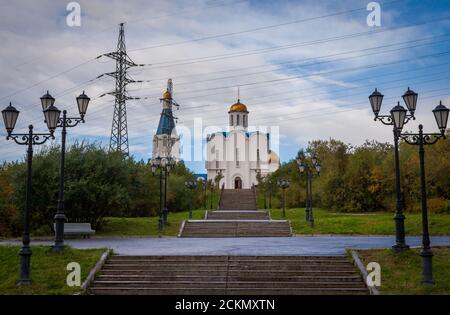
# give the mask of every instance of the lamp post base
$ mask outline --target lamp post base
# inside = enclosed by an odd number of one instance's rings
[[[400,252],[406,251],[410,249],[409,245],[408,245],[404,243],[398,243],[394,245],[393,244],[392,248],[394,251],[399,253]]]
[[[433,280],[432,269],[432,260],[433,254],[431,250],[432,249],[423,249],[420,255],[422,258],[422,284],[427,285],[433,285],[435,284]]]
[[[19,253],[21,260],[20,272],[18,284],[20,286],[29,286],[31,282],[30,279],[30,264],[32,252],[30,247],[28,246],[23,246]]]
[[[396,244],[392,246],[393,250],[397,252],[402,252],[409,249],[409,245],[406,244],[405,239],[405,231],[404,224],[405,216],[401,213],[397,212],[394,217],[395,224],[396,228]]]
[[[53,252],[60,252],[64,250],[64,225],[67,219],[64,213],[58,212],[55,216],[54,218],[55,222],[55,242],[53,246],[51,246],[51,248]]]

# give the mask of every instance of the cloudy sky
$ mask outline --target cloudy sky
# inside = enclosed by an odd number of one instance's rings
[[[406,130],[416,130],[419,123],[424,123],[426,131],[436,131],[436,126],[431,111],[441,99],[447,106],[450,102],[450,2],[446,0],[425,1],[419,0],[381,1],[381,26],[368,26],[366,5],[371,1],[351,0],[331,1],[181,0],[140,0],[120,1],[80,0],[81,27],[69,27],[66,22],[68,0],[13,1],[1,0],[0,23],[0,103],[3,108],[10,102],[21,112],[15,132],[24,131],[28,124],[33,123],[36,130],[45,131],[39,99],[48,89],[56,99],[56,107],[77,114],[75,98],[84,89],[92,99],[85,124],[70,130],[70,141],[85,139],[108,146],[114,102],[113,96],[99,96],[114,89],[114,81],[107,77],[96,79],[100,74],[115,71],[114,61],[98,55],[116,50],[119,23],[124,21],[127,50],[134,62],[147,65],[129,71],[133,79],[146,81],[128,86],[130,96],[144,98],[127,102],[130,153],[136,158],[146,160],[151,157],[152,141],[161,110],[160,99],[168,78],[174,79],[174,99],[182,106],[175,112],[180,130],[193,129],[194,119],[202,119],[202,127],[227,125],[227,108],[236,101],[238,86],[242,100],[250,110],[249,125],[280,128],[279,149],[282,161],[287,161],[311,140],[334,138],[357,145],[368,139],[391,141],[391,129],[374,122],[367,97],[376,86],[385,96],[383,107],[385,113],[400,100],[408,85],[419,94],[417,120],[407,125]],[[25,148],[6,140],[3,125],[0,132],[0,160],[14,160],[23,158]],[[186,163],[196,172],[203,172],[203,161]],[[183,145],[188,147],[192,139],[184,136]]]

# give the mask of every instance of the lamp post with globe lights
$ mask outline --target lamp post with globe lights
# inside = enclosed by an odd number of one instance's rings
[[[167,197],[167,184],[168,176],[171,170],[172,170],[176,163],[175,159],[171,156],[165,157],[157,156],[151,160],[150,164],[151,164],[152,173],[155,175],[158,169],[160,172],[160,202],[159,225],[159,232],[161,237],[163,230],[164,225],[168,225],[167,216],[168,218]],[[164,185],[162,184],[164,180]]]
[[[289,181],[284,179],[280,179],[277,184],[282,190],[282,215],[284,220],[286,217],[286,202],[285,190],[290,186]]]
[[[65,165],[65,157],[67,128],[71,128],[77,126],[80,122],[84,123],[84,117],[86,113],[90,99],[84,92],[76,98],[76,100],[80,117],[67,117],[67,111],[63,110],[63,116],[58,119],[56,127],[58,128],[62,128],[61,135],[62,136],[59,175],[59,188],[57,208],[56,214],[54,218],[55,222],[55,242],[52,248],[55,251],[60,251],[64,249],[64,224],[66,220],[64,202]],[[45,95],[41,97],[41,104],[44,112],[48,108],[54,104],[55,100],[48,92]]]
[[[321,166],[316,155],[312,155],[310,159],[311,163],[308,163],[306,157],[303,153],[299,154],[296,159],[296,160],[300,173],[305,174],[305,192],[306,190],[305,199],[305,216],[306,220],[312,228],[314,225],[314,219],[312,201],[313,203],[312,196],[312,185],[313,173],[312,169],[316,169],[315,170],[318,176],[319,174],[320,176]]]
[[[406,110],[399,108],[394,108],[391,112],[393,122],[399,138],[403,140],[408,144],[413,145],[419,146],[420,174],[421,204],[422,216],[422,249],[420,254],[422,258],[422,284],[434,284],[432,272],[432,260],[433,254],[431,249],[428,225],[427,198],[426,192],[425,169],[425,146],[435,144],[439,139],[444,138],[449,116],[449,109],[440,102],[432,112],[433,112],[440,133],[423,133],[423,125],[419,124],[419,133],[401,133],[406,120],[405,113]]]
[[[203,202],[202,200],[204,210],[206,210],[206,188],[207,184],[205,179],[203,177],[199,177],[198,176],[197,181],[200,186],[202,190],[203,196]]]
[[[6,140],[14,140],[18,145],[27,145],[27,179],[26,183],[25,210],[23,218],[24,228],[22,239],[22,247],[19,253],[21,260],[21,264],[18,285],[30,285],[30,267],[32,251],[30,245],[30,224],[32,196],[32,170],[33,146],[43,144],[50,139],[54,139],[54,131],[56,128],[60,115],[60,111],[52,104],[43,111],[44,113],[45,121],[49,130],[49,133],[37,133],[33,132],[33,125],[28,125],[28,133],[13,133],[18,117],[20,112],[10,104],[2,112],[3,119],[7,135]]]
[[[193,192],[196,187],[197,186],[195,181],[193,180],[187,180],[185,183],[186,189],[187,187],[190,191],[189,209],[189,219],[192,219],[192,204]]]
[[[416,109],[418,94],[412,91],[409,87],[402,97],[410,114],[408,114],[406,109],[398,103],[387,115],[379,115],[384,95],[380,93],[377,89],[369,96],[369,99],[374,116],[374,120],[380,122],[385,125],[393,126],[394,146],[395,181],[396,193],[396,210],[394,218],[396,229],[396,243],[393,247],[393,249],[399,252],[409,249],[409,247],[406,243],[405,238],[405,230],[404,223],[405,217],[403,213],[404,207],[404,198],[401,190],[399,156],[398,144],[399,138],[398,130],[394,123],[394,114],[397,121],[401,120],[404,124],[408,123],[411,119],[415,119],[414,114]]]

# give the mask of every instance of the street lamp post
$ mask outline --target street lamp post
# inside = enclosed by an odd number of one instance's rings
[[[192,205],[193,191],[196,187],[196,182],[192,180],[189,180],[185,182],[185,186],[190,190],[191,190],[190,194],[189,207],[189,219],[192,219]]]
[[[400,109],[393,109],[391,112],[394,125],[398,133],[399,138],[403,139],[407,144],[414,145],[418,145],[419,149],[420,169],[421,204],[422,212],[422,228],[423,232],[422,239],[422,250],[420,254],[422,258],[422,284],[434,284],[432,272],[432,260],[433,254],[431,249],[428,225],[427,200],[426,192],[425,169],[425,153],[424,146],[434,144],[440,139],[445,137],[445,132],[447,125],[449,113],[449,109],[447,108],[441,102],[433,111],[440,133],[423,133],[423,125],[419,125],[419,133],[408,133],[402,134],[401,132],[404,124],[405,118]]]
[[[264,205],[264,209],[267,209],[266,194],[266,189],[264,186],[263,193]]]
[[[281,189],[282,187],[282,214],[284,220],[286,217],[286,212],[285,189],[289,187],[290,185],[288,180],[282,179],[278,181],[278,185]]]
[[[167,197],[167,182],[168,176],[172,168],[175,166],[176,162],[172,156],[164,157],[157,156],[151,160],[152,173],[155,174],[159,168],[160,174],[160,202],[159,225],[159,233],[161,238],[163,230],[164,225],[168,225],[167,216],[168,218]],[[163,186],[165,187],[163,191]],[[163,184],[164,180],[164,186]]]
[[[299,154],[296,160],[299,170],[303,174],[305,174],[305,192],[306,190],[305,199],[306,199],[305,204],[305,217],[310,226],[314,228],[314,219],[312,201],[313,203],[312,194],[312,185],[313,173],[307,161],[305,156]],[[318,176],[320,175],[321,167],[320,163],[315,155],[310,157],[312,167],[315,169]]]
[[[210,182],[210,210],[212,210],[213,206],[213,200],[214,186],[211,180]]]
[[[44,112],[45,120],[50,133],[33,133],[33,125],[28,125],[28,133],[19,134],[21,133],[13,134],[13,131],[19,115],[19,111],[10,104],[2,112],[3,119],[7,133],[7,140],[13,139],[18,145],[27,145],[27,178],[25,202],[24,223],[24,231],[22,239],[22,247],[19,253],[21,260],[21,264],[18,285],[30,285],[30,265],[32,252],[30,246],[30,220],[31,212],[32,190],[32,170],[33,148],[34,145],[41,145],[50,139],[54,139],[54,132],[61,112],[52,104]]]
[[[202,189],[203,196],[202,201],[204,210],[206,211],[206,182],[203,177],[198,177],[197,180]]]
[[[398,103],[391,111],[391,115],[379,115],[384,95],[380,93],[377,89],[369,96],[369,99],[374,116],[374,120],[379,121],[385,125],[393,126],[394,144],[394,160],[396,177],[395,175],[396,199],[396,212],[394,218],[396,229],[396,243],[393,247],[393,249],[399,252],[409,249],[409,247],[406,243],[405,238],[405,230],[404,223],[405,217],[403,213],[404,207],[404,202],[401,190],[399,156],[398,144],[399,136],[397,130],[394,125],[392,112],[404,117],[403,121],[405,125],[411,119],[415,119],[414,114],[416,109],[418,94],[408,88],[408,90],[404,93],[402,97],[410,114]]]
[[[66,220],[64,209],[64,192],[65,170],[66,137],[67,133],[66,128],[76,127],[80,122],[84,123],[84,119],[90,99],[84,92],[76,98],[80,117],[67,117],[67,111],[64,109],[62,118],[58,118],[57,126],[62,128],[61,136],[62,135],[59,177],[59,190],[57,208],[57,212],[54,218],[55,222],[55,242],[52,248],[55,251],[61,251],[64,247],[64,224]],[[50,106],[54,105],[55,99],[47,92],[41,99],[41,104],[44,111]]]
[[[272,209],[272,181],[270,180],[268,180],[269,197],[269,209]]]

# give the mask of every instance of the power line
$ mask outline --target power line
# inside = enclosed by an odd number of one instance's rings
[[[404,59],[396,61],[391,62],[374,64],[349,68],[337,69],[329,71],[322,71],[299,75],[292,76],[288,76],[281,78],[260,81],[256,81],[245,83],[224,86],[220,86],[198,89],[181,91],[178,93],[193,93],[205,91],[212,91],[226,89],[230,89],[240,87],[251,87],[251,86],[268,84],[269,83],[282,82],[316,76],[325,76],[333,74],[340,74],[360,70],[367,70],[379,67],[387,66],[395,64],[406,63],[412,60],[426,58],[431,57],[435,57],[449,54],[450,51],[445,51],[437,53],[424,55],[417,57],[413,59]]]
[[[317,57],[313,57],[282,62],[244,67],[235,68],[231,69],[216,71],[212,71],[204,73],[197,73],[184,75],[180,75],[175,78],[179,79],[182,78],[208,75],[222,73],[233,72],[245,70],[250,69],[271,67],[302,62],[309,60],[314,60],[323,58],[339,56],[340,55],[363,51],[388,47],[404,44],[416,42],[424,41],[435,38],[445,37],[450,35],[450,33],[446,33],[446,34],[411,40],[397,43],[371,47],[363,49],[346,51],[333,54],[330,54]],[[151,81],[166,80],[166,78],[158,78]],[[145,70],[150,70],[153,68],[146,68],[138,70],[142,72]]]
[[[432,23],[434,24],[440,22],[450,19],[450,15],[442,18],[436,18],[424,21],[376,30],[346,34],[317,40],[300,42],[292,44],[258,49],[232,53],[195,58],[190,58],[182,60],[175,60],[157,63],[153,63],[149,70],[167,68],[204,62],[217,61],[234,58],[253,55],[262,53],[266,53],[269,51],[275,51],[308,46],[353,38],[369,35],[373,35],[391,31],[394,31],[407,28],[426,25]]]
[[[441,78],[416,82],[415,81],[411,82],[412,81],[406,78],[399,80],[388,81],[387,83],[390,83],[402,81],[409,80],[408,84],[412,84],[416,85],[440,81],[448,79],[448,77],[443,77],[445,78]],[[148,124],[148,117],[144,117],[143,119],[139,120],[134,120],[133,123],[134,127],[139,126],[142,124]],[[430,76],[434,76],[440,74],[447,74],[449,71],[443,71],[436,73],[432,73],[422,77]],[[397,86],[384,86],[383,90],[388,90],[404,86],[403,85],[399,85]],[[225,115],[219,115],[215,116],[206,118],[209,120],[214,119],[223,119]],[[355,93],[352,95],[335,96],[334,98],[343,98],[362,94],[364,93]],[[307,100],[303,102],[298,103],[294,106],[305,104],[309,104],[312,102]],[[199,112],[205,113],[207,111],[204,109]],[[340,90],[345,92],[346,87]],[[415,76],[415,78],[420,78],[420,76]],[[337,93],[337,90],[332,92]],[[274,117],[272,115],[269,119]],[[320,100],[314,100],[317,101],[322,101]],[[367,86],[372,86],[371,84]],[[213,109],[216,111],[218,109]],[[364,87],[358,87],[363,88]],[[324,100],[326,99],[321,99]]]
[[[157,48],[166,47],[170,47],[184,44],[192,42],[196,42],[226,37],[248,33],[256,32],[258,31],[276,28],[284,26],[302,23],[340,15],[342,15],[359,11],[366,10],[366,6],[344,11],[336,12],[329,14],[313,17],[295,20],[288,22],[259,27],[240,31],[218,34],[207,36],[189,40],[186,40],[168,43],[159,44],[151,46],[143,47],[130,50],[130,52]],[[394,3],[405,1],[403,0],[395,0],[391,1],[383,2],[383,6]]]

